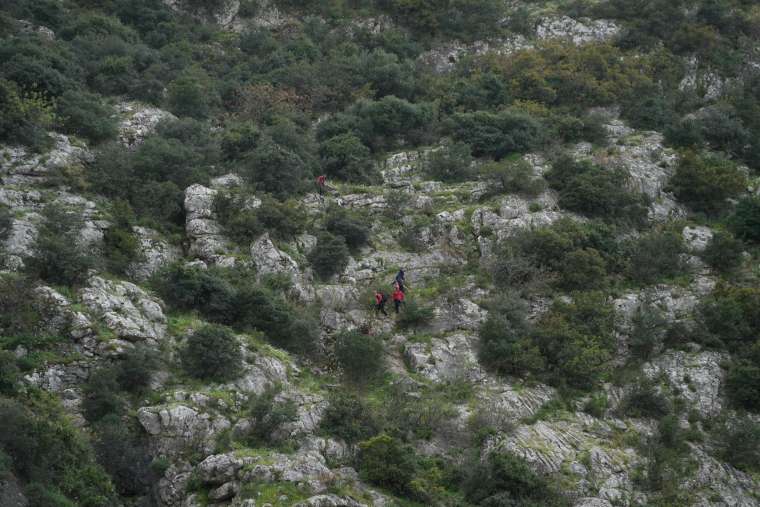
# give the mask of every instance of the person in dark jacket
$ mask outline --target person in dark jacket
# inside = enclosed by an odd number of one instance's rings
[[[397,288],[403,292],[405,292],[405,274],[403,269],[402,267],[396,275],[395,280],[395,281]]]
[[[385,310],[385,305],[388,299],[385,293],[383,293],[379,288],[375,292],[375,297],[376,307],[377,313],[382,312],[382,314],[386,316],[388,315]]]
[[[395,308],[395,313],[398,314],[400,309],[400,307],[403,303],[405,298],[404,292],[398,288],[394,291],[392,298],[393,297]]]

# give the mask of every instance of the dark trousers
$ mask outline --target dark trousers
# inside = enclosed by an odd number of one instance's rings
[[[399,314],[399,310],[402,303],[402,301],[396,300],[394,300],[395,309],[395,313]]]
[[[385,307],[385,302],[380,303],[376,304],[376,309],[378,312],[382,312],[382,314],[386,316],[388,315],[384,307]]]

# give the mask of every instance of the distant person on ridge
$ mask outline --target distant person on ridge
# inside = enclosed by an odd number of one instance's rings
[[[394,291],[393,295],[393,299],[395,307],[395,313],[398,314],[400,309],[401,304],[404,302],[405,296],[403,291],[398,288]]]
[[[385,293],[378,289],[375,292],[376,310],[386,316],[388,315],[385,310],[385,305],[388,299]]]
[[[397,288],[403,292],[405,292],[405,274],[403,269],[402,267],[396,275],[395,280],[395,281]]]
[[[318,187],[319,195],[321,196],[323,195],[326,183],[326,175],[320,175],[316,178],[316,182]]]

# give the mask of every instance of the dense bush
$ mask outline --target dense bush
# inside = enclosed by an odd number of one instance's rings
[[[733,404],[737,407],[756,412],[760,412],[760,393],[757,387],[760,383],[760,357],[760,353],[756,352],[748,359],[739,359],[731,364],[729,370],[726,380],[726,391]],[[754,349],[760,348],[756,342]]]
[[[367,225],[368,221],[359,215],[353,214],[341,208],[335,208],[330,210],[326,219],[325,228],[331,233],[344,239],[346,244],[350,249],[355,250],[367,244],[369,239],[369,228]]]
[[[271,193],[277,197],[285,199],[299,193],[304,188],[305,180],[309,172],[306,162],[296,153],[287,147],[282,146],[269,138],[265,138],[250,155],[247,160],[247,164],[243,173],[251,183],[255,185],[257,190]]]
[[[328,177],[355,183],[374,183],[377,179],[377,173],[374,162],[370,157],[370,151],[354,133],[342,133],[320,143],[319,152],[324,172]]]
[[[17,365],[16,355],[10,351],[0,350],[0,395],[11,395],[15,393],[20,379],[20,371]]]
[[[760,243],[760,197],[747,197],[740,200],[737,204],[734,213],[729,219],[729,226],[736,236],[740,239],[754,243]]]
[[[732,419],[719,430],[719,454],[721,458],[735,467],[748,473],[756,473],[760,468],[760,424],[747,417]]]
[[[122,415],[126,405],[126,401],[121,392],[116,370],[110,367],[104,367],[93,372],[83,390],[83,396],[82,407],[85,418],[90,422],[95,422],[110,414]]]
[[[653,284],[667,278],[671,278],[682,274],[686,268],[682,255],[685,250],[681,234],[670,231],[652,232],[642,236],[630,245],[629,260],[629,276],[635,281],[642,284]]]
[[[134,213],[128,203],[122,200],[118,200],[113,203],[111,225],[103,234],[103,254],[106,260],[106,266],[112,273],[125,274],[129,266],[139,258],[138,249],[138,242],[132,228],[135,223]]]
[[[555,301],[551,309],[538,323],[534,337],[535,342],[545,359],[547,373],[553,382],[578,388],[587,389],[592,387],[610,372],[615,343],[613,332],[614,328],[614,312],[603,293],[591,293],[575,293],[571,303]]]
[[[513,295],[506,295],[496,300],[489,308],[488,317],[479,330],[480,341],[479,358],[484,365],[494,368],[503,373],[514,375],[542,371],[544,364],[544,360],[538,348],[531,340],[531,330],[527,321],[527,304]]]
[[[146,346],[137,346],[126,352],[121,360],[116,366],[116,375],[119,385],[123,390],[134,393],[138,393],[144,391],[150,384],[152,375],[159,365],[159,361],[156,352]]]
[[[493,162],[485,164],[479,168],[481,176],[496,183],[501,193],[516,193],[531,196],[536,196],[545,190],[546,184],[542,178],[536,176],[531,165],[522,159],[514,160],[508,160],[497,162]]]
[[[421,327],[429,323],[434,318],[434,312],[432,307],[421,304],[414,298],[407,296],[404,302],[401,310],[396,322],[399,328],[415,331]]]
[[[621,403],[620,408],[621,412],[629,417],[646,417],[659,419],[672,412],[672,408],[670,402],[659,392],[652,381],[644,377],[634,384],[631,388],[625,395]]]
[[[95,462],[93,453],[82,434],[78,433],[64,414],[64,409],[47,395],[35,393],[18,401],[0,397],[0,450],[11,459],[11,472],[24,484],[29,485],[28,493],[31,501],[35,503],[37,498],[58,498],[59,500],[47,505],[76,505],[84,507],[97,507],[118,503],[113,486],[105,472]]]
[[[341,393],[335,392],[329,398],[329,404],[325,411],[321,424],[322,430],[351,444],[368,439],[378,433],[379,429],[368,406],[358,397],[350,393]]]
[[[228,236],[242,246],[246,248],[263,233],[267,232],[276,239],[290,240],[304,230],[306,218],[305,213],[298,203],[293,200],[281,202],[267,195],[261,196],[261,205],[254,209],[249,205],[254,196],[244,192],[230,194],[218,193],[214,201],[214,208],[218,218]]]
[[[10,235],[12,231],[13,225],[13,215],[9,207],[3,204],[4,205],[0,205],[0,242],[4,242]]]
[[[439,149],[430,152],[427,158],[427,172],[432,179],[448,182],[466,181],[474,175],[474,171],[472,167],[472,158],[469,145],[462,143],[454,143],[445,145]]]
[[[308,254],[308,259],[313,269],[319,277],[325,280],[336,274],[340,273],[344,270],[348,263],[350,253],[343,237],[336,236],[328,232],[323,232],[318,235],[317,244]]]
[[[62,205],[52,204],[47,206],[43,212],[44,220],[40,228],[34,246],[34,256],[26,261],[27,272],[50,283],[69,286],[80,284],[85,281],[89,269],[93,268],[95,264],[95,258],[81,245],[82,241],[79,234],[83,224],[82,218],[78,211],[65,209]]]
[[[669,187],[675,194],[677,198],[695,210],[710,213],[715,213],[725,208],[727,199],[736,196],[746,188],[746,179],[733,162],[713,156],[709,157],[701,157],[692,153],[686,153],[681,159],[674,175],[669,182]]]
[[[559,203],[561,207],[589,216],[609,221],[619,221],[632,225],[642,224],[647,214],[646,200],[643,195],[627,190],[627,176],[624,171],[617,169],[605,169],[586,161],[576,161],[569,157],[564,156],[554,161],[552,169],[546,176],[550,186],[559,192]]]
[[[96,435],[93,444],[98,461],[108,473],[112,479],[119,494],[130,497],[148,494],[151,486],[161,477],[151,468],[152,459],[147,440],[143,437],[137,436],[137,431],[120,417],[112,415],[103,418],[95,426]]]
[[[53,121],[52,108],[42,95],[29,93],[25,94],[19,90],[15,83],[0,78],[0,141],[15,144],[22,144],[27,145],[36,150],[40,151],[47,147],[51,144],[46,131]]]
[[[239,342],[233,333],[221,326],[207,325],[197,330],[190,335],[181,353],[182,366],[188,374],[196,378],[223,381],[233,379],[239,374],[242,367],[242,356]]]
[[[363,479],[373,484],[387,489],[399,495],[404,496],[410,492],[410,482],[415,472],[414,451],[399,440],[386,434],[381,434],[359,444],[359,471]]]
[[[729,233],[721,232],[716,232],[705,248],[701,253],[701,257],[708,265],[721,272],[727,273],[735,270],[741,265],[743,257],[744,244]]]
[[[558,286],[563,289],[569,291],[574,291],[595,290],[604,288],[607,283],[607,277],[606,262],[600,253],[596,250],[592,248],[573,250],[565,256],[564,261],[560,270],[560,278],[558,282]]]
[[[738,351],[751,344],[760,332],[760,289],[735,287],[720,283],[709,296],[703,299],[698,308],[699,319],[705,330],[717,339],[731,350]]]
[[[280,398],[281,388],[276,386],[266,389],[261,395],[252,395],[248,401],[247,409],[252,421],[247,437],[247,443],[253,447],[258,447],[271,444],[275,433],[282,425],[296,420],[298,414],[296,405],[294,401]]]
[[[546,142],[545,128],[538,120],[521,112],[505,111],[498,113],[493,113],[485,111],[478,111],[471,113],[459,113],[452,116],[450,130],[457,141],[468,144],[474,156],[488,156],[496,159],[500,159],[513,153],[525,153],[538,148]]]
[[[72,134],[86,139],[94,143],[101,142],[116,137],[117,132],[116,123],[111,109],[101,103],[97,96],[86,92],[67,90],[56,100],[56,117],[61,131],[68,134]]]
[[[554,489],[547,480],[538,475],[529,467],[525,461],[511,454],[499,452],[491,452],[485,460],[480,460],[467,471],[463,487],[467,499],[475,505],[484,506],[543,505],[560,507],[570,505],[570,501],[562,496],[560,492]]]
[[[352,382],[360,384],[369,383],[379,378],[385,372],[385,355],[382,340],[376,336],[361,333],[357,331],[341,332],[335,339],[335,356],[346,378]]]
[[[657,350],[667,331],[667,321],[661,309],[656,306],[649,295],[645,295],[631,317],[631,322],[630,333],[628,339],[629,348],[633,358],[644,361],[648,361]]]

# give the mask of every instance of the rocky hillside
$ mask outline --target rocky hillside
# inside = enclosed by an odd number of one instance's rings
[[[0,373],[0,505],[10,507],[199,506],[760,506],[760,209],[760,9],[749,1],[472,1],[76,0],[20,1],[0,8]],[[406,302],[394,312],[392,282],[400,268],[405,272]],[[389,296],[385,315],[374,306],[376,288]],[[324,190],[313,182],[320,173],[328,177]]]

